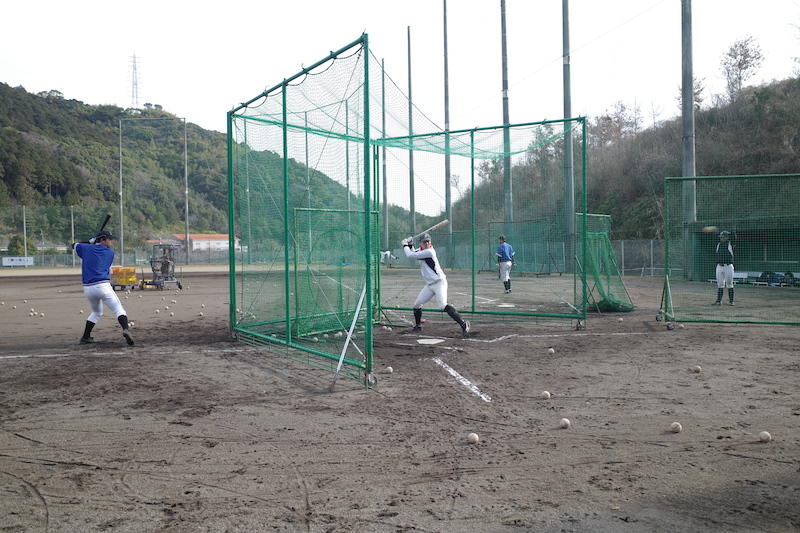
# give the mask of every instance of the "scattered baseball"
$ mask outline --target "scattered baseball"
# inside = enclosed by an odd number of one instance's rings
[[[571,423],[569,419],[565,418],[562,418],[559,423],[560,428],[564,429],[568,429],[571,427]]]
[[[616,320],[619,322],[623,322],[623,318],[621,317],[620,317]]]
[[[33,311],[33,315],[36,316],[40,315],[39,314],[39,312]]]
[[[342,332],[338,331],[333,335],[335,339],[336,338],[341,338],[342,336]]]
[[[15,309],[18,307],[15,305],[11,307],[13,308],[11,309]]]
[[[207,306],[205,304],[201,304],[201,308],[205,308]]]
[[[35,309],[34,308],[30,308],[30,312],[35,312]]]
[[[127,299],[130,297],[126,295],[124,298]]]
[[[682,425],[678,422],[673,422],[670,426],[670,431],[674,433],[681,433],[683,428],[682,429]]]
[[[692,373],[701,373],[702,371],[702,367],[699,365],[695,365],[697,366],[694,366],[690,369]]]
[[[0,305],[5,305],[5,303],[3,300],[1,303],[0,301]]]
[[[392,331],[392,327],[391,326],[387,326],[387,331]]]
[[[165,306],[164,309],[165,310],[169,310],[169,306]]]
[[[176,304],[177,302],[174,298],[173,300],[172,298],[171,303]]]
[[[162,301],[164,301],[166,300],[166,298],[162,296],[161,300],[162,298]]]
[[[203,317],[201,316],[204,316],[204,314],[205,313],[201,312],[200,311],[199,316]]]
[[[39,316],[43,318],[45,317],[45,313],[43,312],[38,315],[41,315]]]
[[[479,441],[479,436],[475,433],[469,433],[467,437],[468,442],[472,444],[477,444]]]
[[[548,348],[548,349],[547,353],[551,355],[554,354],[555,354],[555,350],[552,348]]]
[[[81,314],[85,313],[84,312],[82,308],[79,312]]]
[[[62,293],[63,292],[60,288],[58,291],[58,293]]]
[[[140,295],[137,297],[141,299],[142,297],[142,295]]]
[[[174,317],[174,312],[170,312],[170,317]]]
[[[22,301],[24,302],[23,303],[27,304],[28,302],[28,300],[26,299]]]
[[[681,329],[684,329],[685,327],[685,325],[681,323],[677,326]]]
[[[773,439],[772,438],[770,433],[766,431],[763,431],[759,433],[759,438],[761,442],[769,442]]]
[[[33,317],[35,315],[31,312],[29,312],[29,317]]]
[[[540,395],[542,399],[544,399],[546,400],[551,398],[551,393],[548,391],[543,391]]]
[[[393,374],[393,368],[391,366],[387,366],[386,368],[386,372],[391,374],[392,372]]]
[[[238,307],[236,310],[237,315],[238,314],[242,313],[241,312],[241,311]]]
[[[132,320],[129,324],[130,327],[134,327],[135,326],[135,322],[133,321]]]
[[[157,313],[160,313],[160,309],[156,309],[155,312],[155,313],[159,314]]]
[[[315,336],[315,337],[312,338],[312,342],[317,343],[319,342],[319,338]]]

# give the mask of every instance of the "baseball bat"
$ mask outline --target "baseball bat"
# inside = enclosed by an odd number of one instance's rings
[[[104,220],[101,225],[98,231],[103,231],[109,221],[111,217],[111,214],[109,213],[108,212],[105,216]]]
[[[428,233],[435,230],[445,226],[449,223],[449,219],[445,219],[425,230],[413,236],[411,240],[416,240],[426,233]]]

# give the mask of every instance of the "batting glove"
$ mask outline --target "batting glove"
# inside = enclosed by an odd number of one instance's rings
[[[412,243],[413,239],[410,237],[406,238],[401,241],[401,245],[405,247],[406,246],[412,247]]]
[[[97,241],[96,240],[95,238],[90,238],[88,242],[90,243],[88,244],[93,244]]]

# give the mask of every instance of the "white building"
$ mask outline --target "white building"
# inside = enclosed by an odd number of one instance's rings
[[[192,252],[197,251],[227,251],[229,246],[228,234],[188,234]],[[180,244],[184,244],[185,234],[172,234],[172,237]],[[235,250],[240,251],[240,241],[237,237],[235,240]]]

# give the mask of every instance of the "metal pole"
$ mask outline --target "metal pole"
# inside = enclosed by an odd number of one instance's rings
[[[625,254],[624,239],[620,241],[621,245],[621,273],[624,277],[625,273]]]
[[[414,181],[414,162],[412,141],[409,139],[409,184],[410,206],[410,217],[411,233],[416,235],[415,204]],[[408,68],[408,136],[413,135],[413,114],[412,91],[411,45],[410,25],[407,28],[407,46]]]
[[[383,208],[384,230],[384,250],[392,248],[389,242],[389,214],[387,184],[386,155],[386,146],[382,145],[382,165],[383,193]],[[382,58],[381,63],[381,71],[382,75],[381,84],[382,133],[382,137],[386,137],[386,117],[385,94],[385,74],[384,61]]]
[[[73,243],[75,242],[74,225],[74,211],[73,206],[70,206],[71,228],[71,242]],[[74,268],[75,264],[75,252],[73,247],[72,252],[72,265]]]
[[[445,148],[445,218],[451,221],[447,226],[448,238],[448,260],[447,264],[452,268],[453,264],[454,251],[453,246],[453,223],[451,209],[451,165],[450,142],[449,87],[448,48],[447,21],[447,0],[443,0],[443,15],[444,57],[444,80]]]
[[[651,273],[651,277],[654,276],[654,242],[651,238],[650,243],[650,257],[651,267],[650,269]]]
[[[565,219],[565,235],[568,249],[566,255],[571,259],[569,265],[565,264],[566,272],[572,272],[574,261],[575,229],[574,183],[573,152],[571,129],[573,122],[564,122],[564,171]],[[571,92],[570,59],[569,10],[569,0],[562,0],[563,66],[564,119],[571,118]]]
[[[310,172],[309,146],[308,139],[308,112],[304,111],[304,124],[305,128],[304,135],[304,148],[306,172],[306,178],[307,182],[306,186],[307,190],[307,207],[311,209],[311,195]],[[311,217],[311,211],[308,211],[307,215],[308,235],[308,251],[309,255],[307,259],[311,263],[312,238]]]
[[[119,223],[120,231],[120,266],[124,266],[124,230],[123,207],[123,171],[122,148],[122,125],[123,121],[121,118],[119,121],[119,207],[120,219]]]
[[[185,232],[186,254],[186,262],[188,265],[191,261],[191,248],[189,238],[189,199],[188,176],[188,139],[186,118],[183,118],[184,132],[184,173],[185,195]]]
[[[28,256],[27,243],[27,235],[26,212],[26,208],[24,204],[22,207],[23,231],[23,242],[24,256],[26,257]]]
[[[696,177],[695,158],[694,88],[692,56],[692,39],[691,0],[681,0],[682,16],[682,108],[683,144],[682,167],[683,177]],[[682,182],[682,197],[684,222],[689,223],[696,221],[696,180],[687,180]],[[686,270],[684,275],[690,279],[694,279],[694,248],[693,236],[686,224],[683,237],[684,249],[688,255],[685,259]]]
[[[504,200],[504,212],[505,232],[508,236],[512,233],[511,228],[511,223],[513,220],[513,210],[511,165],[510,146],[509,113],[508,90],[508,76],[506,27],[505,4],[505,0],[501,0],[501,44],[502,66],[502,95],[503,111],[504,141],[503,184]]]

